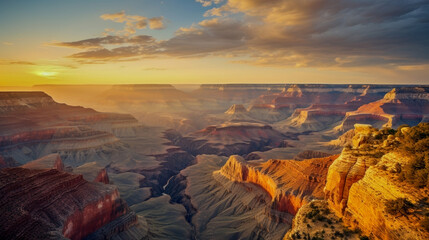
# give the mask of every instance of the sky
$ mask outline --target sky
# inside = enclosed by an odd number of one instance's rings
[[[0,6],[0,86],[29,86],[43,84],[139,84],[157,83],[178,84],[225,83],[284,83],[429,84],[429,0],[197,0],[77,0],[69,1],[47,0],[2,0]]]

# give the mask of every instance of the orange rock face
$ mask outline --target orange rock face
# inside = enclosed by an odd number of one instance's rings
[[[384,143],[395,140],[392,134],[382,144],[376,144],[370,136],[374,134],[374,129],[367,125],[356,125],[354,130],[353,147],[345,148],[340,155],[329,168],[326,185],[324,190],[326,199],[330,208],[335,212],[337,216],[342,218],[345,224],[354,228],[358,228],[366,235],[374,239],[429,239],[429,233],[420,225],[424,217],[420,213],[429,199],[427,188],[417,188],[404,181],[400,181],[397,166],[405,166],[411,163],[411,157],[394,147],[390,148]],[[407,214],[393,215],[386,210],[386,201],[404,198],[413,204],[413,210]],[[370,150],[374,147],[378,147],[376,151]]]
[[[337,159],[330,167],[327,176],[327,182],[324,190],[326,199],[327,199],[331,207],[337,214],[342,215],[346,207],[349,194],[349,190],[352,185],[364,177],[366,170],[377,162],[376,159],[372,158],[370,154],[366,155],[362,152],[357,153],[356,150],[345,148]],[[369,125],[356,124],[352,141],[354,147],[359,147],[360,144],[365,143],[365,141],[376,130]]]
[[[255,162],[251,163],[246,162],[241,156],[231,156],[225,165],[221,168],[220,173],[232,181],[247,183],[252,183],[257,185],[264,189],[270,196],[272,200],[272,208],[281,211],[285,211],[295,215],[299,208],[313,199],[318,198],[323,198],[323,187],[325,182],[327,171],[330,165],[338,156],[333,156],[324,158],[310,159],[301,161],[289,160],[270,160],[264,163]]]

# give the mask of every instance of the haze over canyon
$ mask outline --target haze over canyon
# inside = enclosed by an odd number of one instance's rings
[[[0,92],[0,213],[0,234],[3,239],[428,239],[428,183],[429,87],[420,85],[347,85],[295,84],[226,84],[194,86],[193,90],[181,85],[136,85],[41,85]]]

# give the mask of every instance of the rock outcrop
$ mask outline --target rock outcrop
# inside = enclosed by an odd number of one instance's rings
[[[109,184],[109,178],[105,167],[100,166],[95,162],[91,162],[84,164],[74,169],[73,168],[73,173],[79,174],[83,175],[84,179],[88,181],[99,182],[106,184]]]
[[[51,106],[56,104],[54,100],[49,96],[43,92],[1,92],[0,97],[0,112],[5,113],[5,112],[25,110],[30,109],[34,109]]]
[[[307,239],[347,239],[356,240],[360,239],[357,231],[353,231],[346,227],[340,218],[330,211],[328,204],[325,200],[313,200],[313,201],[299,209],[292,222],[292,227],[283,238],[284,240]]]
[[[211,126],[183,137],[179,134],[171,131],[167,133],[167,137],[176,145],[180,146],[181,148],[194,155],[203,154],[215,154],[225,156],[237,154],[241,155],[249,153],[253,151],[265,151],[275,147],[282,147],[286,138],[286,136],[270,127],[272,126],[256,123],[228,123],[220,125]]]
[[[365,175],[365,171],[371,166],[377,164],[378,159],[374,157],[372,152],[361,151],[349,148],[344,148],[338,159],[330,166],[327,176],[327,182],[324,191],[332,209],[342,216],[347,205],[349,190],[352,185],[361,179]],[[356,149],[367,140],[374,133],[378,131],[369,125],[356,124],[354,132],[355,134],[352,140],[353,145]]]
[[[400,88],[394,88],[390,91],[381,99],[361,106],[355,111],[347,112],[346,116],[342,123],[334,128],[340,131],[346,131],[352,128],[355,123],[363,123],[370,124],[378,128],[385,127],[389,127],[396,128],[402,124],[417,125],[418,123],[427,121],[427,115],[429,111],[429,87],[402,87]]]
[[[236,104],[232,105],[226,112],[225,110],[225,114],[234,115],[234,114],[243,113],[247,113],[247,111],[245,107],[241,104]]]
[[[0,92],[0,111],[2,115],[0,122],[0,152],[5,157],[11,157],[22,164],[55,152],[60,153],[64,162],[75,167],[84,161],[82,155],[96,155],[106,149],[118,149],[122,147],[117,136],[132,136],[140,127],[136,119],[129,114],[101,113],[89,108],[77,107],[58,103],[44,93],[40,92]]]
[[[417,188],[404,181],[400,181],[398,173],[406,166],[411,165],[411,154],[398,150],[398,137],[389,134],[385,139],[379,136],[380,132],[369,126],[360,124],[355,126],[355,135],[352,140],[353,146],[344,149],[340,156],[331,165],[328,172],[326,186],[324,190],[326,198],[330,207],[338,216],[342,218],[345,224],[354,228],[358,228],[366,235],[374,239],[429,239],[429,234],[420,224],[423,220],[427,205],[428,193],[427,188]],[[414,208],[408,213],[395,216],[387,210],[387,202],[399,199],[407,199]],[[403,130],[400,134],[406,134],[409,128]]]
[[[291,132],[289,131],[299,132],[312,131],[316,132],[332,128],[337,123],[341,121],[344,117],[346,113],[346,109],[350,109],[349,107],[340,104],[336,105],[332,104],[330,105],[314,104],[307,108],[300,108],[296,109],[293,113],[288,119],[275,123],[275,127],[285,132]]]
[[[21,167],[31,169],[55,169],[59,171],[63,171],[64,169],[64,165],[59,154],[51,154],[32,161],[28,163],[21,166]]]
[[[234,122],[258,122],[258,121],[252,118],[246,108],[241,104],[233,104],[228,110],[224,112],[224,115],[227,121]]]
[[[351,129],[344,133],[336,139],[332,140],[329,143],[328,141],[328,145],[333,147],[334,148],[339,148],[341,149],[345,147],[345,146],[352,145],[352,139],[355,133],[354,134],[354,129]]]
[[[7,168],[0,171],[0,211],[3,215],[0,219],[0,234],[3,239],[59,239],[63,238],[76,239],[81,239],[118,218],[130,212],[125,202],[120,197],[115,186],[86,182],[81,175],[70,174],[53,169],[36,170],[21,168]],[[117,231],[126,231],[129,226],[137,224],[137,220],[118,227]]]
[[[283,108],[287,107],[292,109],[309,107],[313,104],[320,104],[324,105],[329,104],[334,104],[342,108],[346,105],[350,110],[350,107],[355,108],[367,103],[381,98],[395,86],[369,85],[333,85],[311,84],[292,84],[284,86],[283,91],[271,92],[260,96],[257,101],[254,102],[257,104],[273,104],[277,108]]]
[[[285,211],[294,215],[298,209],[313,199],[323,199],[323,188],[325,183],[326,175],[328,168],[337,156],[299,161],[291,160],[270,160],[264,163],[252,162],[248,163],[241,156],[231,156],[218,173],[221,174],[232,181],[244,183],[252,183],[257,185],[264,189],[271,197],[271,207],[279,211]]]
[[[170,180],[169,184],[166,187],[166,191],[171,197],[172,202],[183,204],[188,212],[186,218],[193,226],[195,239],[281,239],[290,226],[292,215],[286,212],[280,212],[270,207],[271,199],[265,190],[255,184],[234,182],[217,172],[226,162],[228,158],[212,155],[199,155],[197,158],[197,164],[182,170],[180,174]]]
[[[344,221],[354,227],[359,228],[368,235],[376,239],[429,239],[429,233],[420,226],[423,217],[418,214],[412,213],[407,216],[393,216],[388,213],[385,208],[386,201],[401,198],[407,199],[416,206],[423,203],[429,196],[427,189],[417,189],[398,180],[392,172],[383,170],[382,166],[389,162],[393,168],[394,163],[403,163],[407,161],[407,157],[396,153],[389,153],[382,157],[380,163],[369,168],[361,180],[350,186],[347,206],[343,215]]]

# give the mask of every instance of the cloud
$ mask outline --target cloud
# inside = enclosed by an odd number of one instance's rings
[[[27,61],[18,60],[14,60],[0,59],[0,65],[36,65],[35,63]]]
[[[150,29],[164,29],[164,17],[154,17],[149,19],[146,17],[138,15],[127,15],[123,9],[122,11],[115,13],[104,14],[100,16],[101,19],[121,23],[125,23],[125,26],[123,30],[118,32],[120,34],[126,35],[131,35],[136,33],[136,29],[144,29],[148,27],[148,25]]]
[[[245,47],[245,44],[247,36],[247,31],[245,26],[239,21],[228,19],[230,20],[221,20],[216,18],[202,21],[197,25],[190,28],[183,28],[176,32],[176,36],[166,41],[160,43],[160,47],[164,49],[164,54],[181,57],[198,56],[203,56],[213,54],[221,54],[231,50],[238,50],[241,48]]]
[[[141,35],[129,37],[130,36],[115,36],[110,35],[103,37],[93,38],[82,40],[71,42],[56,42],[48,43],[48,45],[55,46],[63,47],[67,47],[81,49],[102,48],[106,45],[113,45],[130,44],[128,43],[135,44],[144,44],[153,42],[156,40],[152,37],[147,35]]]
[[[160,16],[162,17],[158,17],[150,18],[149,21],[149,25],[150,29],[157,29],[155,30],[163,29],[165,28],[164,19],[164,17]]]
[[[15,44],[11,42],[2,42],[3,45],[11,46]]]
[[[332,66],[347,67],[381,65],[387,66],[406,63],[427,62],[429,58],[429,32],[424,29],[429,29],[429,1],[420,0],[408,1],[390,1],[386,0],[368,1],[359,1],[347,0],[341,1],[319,0],[298,1],[288,0],[229,0],[223,6],[208,11],[205,15],[215,15],[219,16],[239,13],[244,14],[251,32],[246,44],[249,50],[250,58],[246,62],[255,64],[289,66],[306,66],[327,67]],[[339,62],[334,59],[347,59],[347,62]]]
[[[69,47],[84,50],[84,51],[73,54],[67,57],[85,63],[100,63],[108,61],[126,61],[144,58],[164,56],[185,57],[198,57],[210,55],[220,55],[227,54],[227,50],[236,51],[244,46],[246,38],[246,31],[243,26],[242,22],[228,19],[216,19],[205,20],[196,25],[189,28],[182,28],[177,31],[174,37],[168,40],[158,41],[152,37],[147,35],[129,36],[108,36],[88,39],[71,42],[58,42],[50,43],[49,45],[64,47]],[[118,46],[113,48],[108,46]]]
[[[208,7],[214,4],[219,4],[224,0],[197,0],[195,1],[201,3],[204,7]]]
[[[206,6],[220,5],[207,11],[205,16],[209,18],[191,26],[179,28],[174,36],[167,40],[159,41],[149,36],[139,40],[126,36],[108,36],[72,42],[55,43],[56,46],[73,47],[88,50],[68,56],[77,59],[89,59],[98,61],[136,59],[147,57],[172,56],[177,57],[235,56],[235,62],[248,64],[287,67],[315,67],[330,68],[334,67],[347,68],[366,66],[375,66],[401,69],[397,66],[418,66],[429,63],[429,1],[425,0],[398,1],[384,0],[364,0],[360,1],[350,0],[335,1],[329,0],[308,0],[304,1],[286,0],[238,0],[210,1],[196,0]],[[128,15],[123,11],[118,13],[101,15],[103,19],[124,23],[128,27],[136,29],[146,26],[143,21],[138,27],[137,22],[145,20],[146,25],[154,29],[164,28],[162,17],[148,19],[141,16]],[[112,49],[107,45],[119,45]]]

